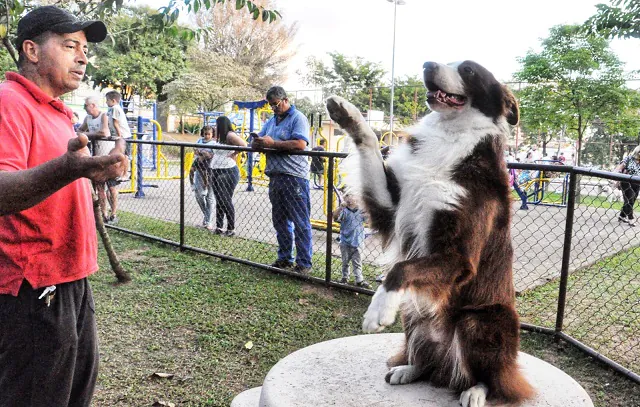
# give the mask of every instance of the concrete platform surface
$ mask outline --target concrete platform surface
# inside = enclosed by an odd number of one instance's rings
[[[377,334],[341,338],[316,344],[297,351],[279,361],[269,372],[261,388],[250,389],[237,397],[232,403],[232,407],[247,407],[251,406],[270,407],[378,406],[393,407],[421,406],[426,407],[459,407],[457,396],[445,388],[435,388],[424,382],[393,386],[386,383],[384,377],[387,371],[386,361],[402,344],[404,334]],[[520,407],[594,407],[587,393],[577,382],[560,370],[545,362],[524,353],[520,353],[519,362],[526,376],[539,393],[534,400],[523,403]]]
[[[259,403],[261,392],[262,387],[257,387],[250,389],[243,392],[238,395],[232,400],[231,407],[258,407]]]

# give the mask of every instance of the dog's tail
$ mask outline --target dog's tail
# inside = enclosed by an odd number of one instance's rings
[[[510,403],[519,403],[525,400],[531,399],[535,396],[536,392],[535,390],[524,377],[516,363],[502,370],[502,373],[497,377],[497,381],[493,387],[493,398]]]

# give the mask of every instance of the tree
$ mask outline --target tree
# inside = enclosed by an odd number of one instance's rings
[[[543,155],[547,154],[547,145],[555,136],[564,135],[565,124],[570,121],[569,117],[565,116],[563,106],[555,104],[556,99],[555,96],[556,90],[554,85],[548,84],[541,84],[538,86],[527,86],[520,90],[515,92],[520,102],[520,124],[526,140],[531,144],[541,143]]]
[[[97,18],[102,19],[108,16],[118,14],[123,7],[124,0],[105,0],[101,1],[87,0],[21,0],[6,0],[0,4],[0,38],[8,55],[17,63],[17,53],[12,44],[12,40],[15,40],[17,23],[25,10],[29,10],[42,4],[54,4],[68,9],[83,18]],[[167,6],[161,7],[153,18],[153,29],[157,32],[172,36],[180,36],[186,39],[191,39],[201,33],[188,29],[179,29],[176,24],[181,12],[196,13],[200,10],[210,9],[219,4],[225,4],[228,0],[169,0]],[[251,17],[255,20],[260,20],[271,23],[282,17],[278,11],[265,8],[251,0],[235,0],[236,10],[246,9]],[[138,34],[139,30],[134,30],[129,33],[133,36]]]
[[[569,135],[576,138],[581,149],[586,130],[596,117],[621,111],[624,107],[626,90],[620,60],[609,50],[609,42],[601,36],[585,34],[578,26],[556,26],[551,29],[549,37],[542,42],[543,50],[539,53],[529,51],[525,57],[520,58],[521,70],[514,75],[517,79],[528,83],[532,90],[522,94],[521,101],[523,107],[529,105],[538,105],[546,103],[554,108],[547,113],[555,117],[545,117],[545,122],[549,121],[557,126],[562,124],[566,126]],[[577,164],[580,165],[580,148],[577,155]],[[532,99],[527,99],[527,95],[532,95]]]
[[[332,59],[332,66],[330,67],[316,57],[309,57],[306,62],[307,71],[304,77],[304,82],[309,85],[322,87],[323,99],[332,94],[339,95],[346,98],[362,111],[368,110],[372,101],[372,107],[380,108],[383,102],[378,94],[375,95],[375,104],[373,100],[372,89],[382,85],[381,79],[385,72],[378,63],[367,61],[360,57],[349,58],[342,54],[335,52],[329,54]]]
[[[636,0],[612,0],[611,5],[601,4],[596,5],[597,13],[586,21],[583,28],[589,33],[599,32],[608,38],[640,38],[640,3]]]
[[[212,52],[193,49],[189,52],[189,69],[179,75],[177,79],[167,84],[164,89],[167,95],[167,103],[176,107],[180,113],[194,112],[199,110],[208,111],[220,110],[225,103],[235,100],[255,100],[263,97],[263,93],[256,90],[250,83],[251,73],[250,67],[239,65],[230,57],[216,54]]]
[[[289,46],[297,31],[297,27],[295,23],[289,26],[278,20],[271,23],[259,20],[254,20],[246,14],[237,12],[232,3],[226,3],[220,7],[212,8],[207,11],[199,13],[196,18],[197,25],[205,31],[203,47],[205,51],[229,57],[238,65],[246,67],[251,71],[248,77],[252,86],[263,94],[269,87],[283,82],[286,66],[293,54]],[[270,6],[272,0],[261,0],[261,6]]]
[[[121,91],[125,100],[129,100],[135,93],[147,98],[156,98],[160,101],[167,98],[163,93],[163,86],[178,77],[186,68],[186,52],[191,41],[187,38],[168,36],[148,28],[153,25],[153,17],[158,13],[147,7],[139,8],[124,8],[116,15],[109,17],[106,21],[110,32],[107,39],[93,48],[95,59],[87,71],[87,75],[99,88],[111,87]],[[130,32],[139,31],[139,35],[131,36]]]

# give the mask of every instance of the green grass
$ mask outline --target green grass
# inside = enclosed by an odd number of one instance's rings
[[[227,255],[267,265],[273,263],[276,258],[277,246],[271,244],[238,237],[231,238],[215,235],[204,229],[187,226],[185,230],[185,244],[216,253]],[[130,212],[120,211],[119,216],[120,220],[118,226],[139,232],[145,233],[179,243],[179,224],[137,214]],[[324,245],[320,248],[316,248],[312,257],[313,268],[312,276],[325,279],[326,273],[326,250]],[[363,262],[363,274],[366,280],[373,281],[381,272],[380,268],[372,264]],[[334,255],[331,259],[332,281],[341,280],[341,258]]]
[[[569,278],[567,286],[567,295],[563,331],[599,352],[636,372],[640,371],[640,279],[637,272],[640,261],[640,248],[635,248],[601,260],[591,266],[573,273]],[[553,328],[555,324],[559,285],[559,279],[525,292],[517,298],[518,310],[523,321],[542,326]]]
[[[281,358],[296,350],[324,340],[360,334],[361,317],[370,301],[370,297],[309,284],[283,276],[198,254],[179,251],[170,247],[112,231],[111,238],[123,264],[134,279],[127,285],[118,285],[108,267],[106,256],[101,249],[99,259],[102,271],[92,276],[101,348],[101,368],[94,406],[142,406],[164,401],[183,406],[228,406],[232,398],[242,390],[260,385],[269,369]],[[541,334],[522,333],[523,350],[559,366],[581,383],[590,394],[596,406],[621,406],[640,405],[640,387],[613,373],[571,347],[557,345]],[[153,373],[173,373],[173,379],[153,378]],[[250,350],[244,346],[249,340],[254,344]],[[389,331],[400,331],[397,323]]]

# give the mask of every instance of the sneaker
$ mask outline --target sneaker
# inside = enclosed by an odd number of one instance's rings
[[[112,225],[117,225],[119,221],[119,218],[117,216],[111,215],[108,222]]]
[[[522,206],[518,209],[523,210],[527,210],[530,208],[527,206]]]
[[[283,269],[291,269],[294,267],[293,263],[289,262],[285,260],[278,260],[271,264],[271,268],[272,267]]]
[[[213,231],[211,232],[217,235],[221,235],[225,232],[220,228],[219,228],[212,229],[208,229]]]
[[[293,270],[295,272],[304,275],[309,275],[311,272],[311,267],[304,267],[300,265],[296,264]]]
[[[382,274],[378,275],[375,279],[375,281],[379,283],[383,282],[386,276],[385,274]]]
[[[348,283],[348,279],[344,277],[342,279],[341,277],[340,283],[342,284],[346,284]]]
[[[233,230],[227,230],[222,234],[225,236],[226,236],[230,237],[235,236],[235,231]]]
[[[636,223],[635,219],[629,219],[628,222],[629,226],[634,227]]]
[[[209,231],[214,232],[215,232],[215,228],[213,226],[209,224],[205,224],[203,227]]]
[[[629,223],[629,222],[626,217],[619,216],[618,218],[618,222],[621,223]]]
[[[371,288],[371,285],[367,281],[363,280],[364,281],[356,282],[356,286],[364,288]]]

